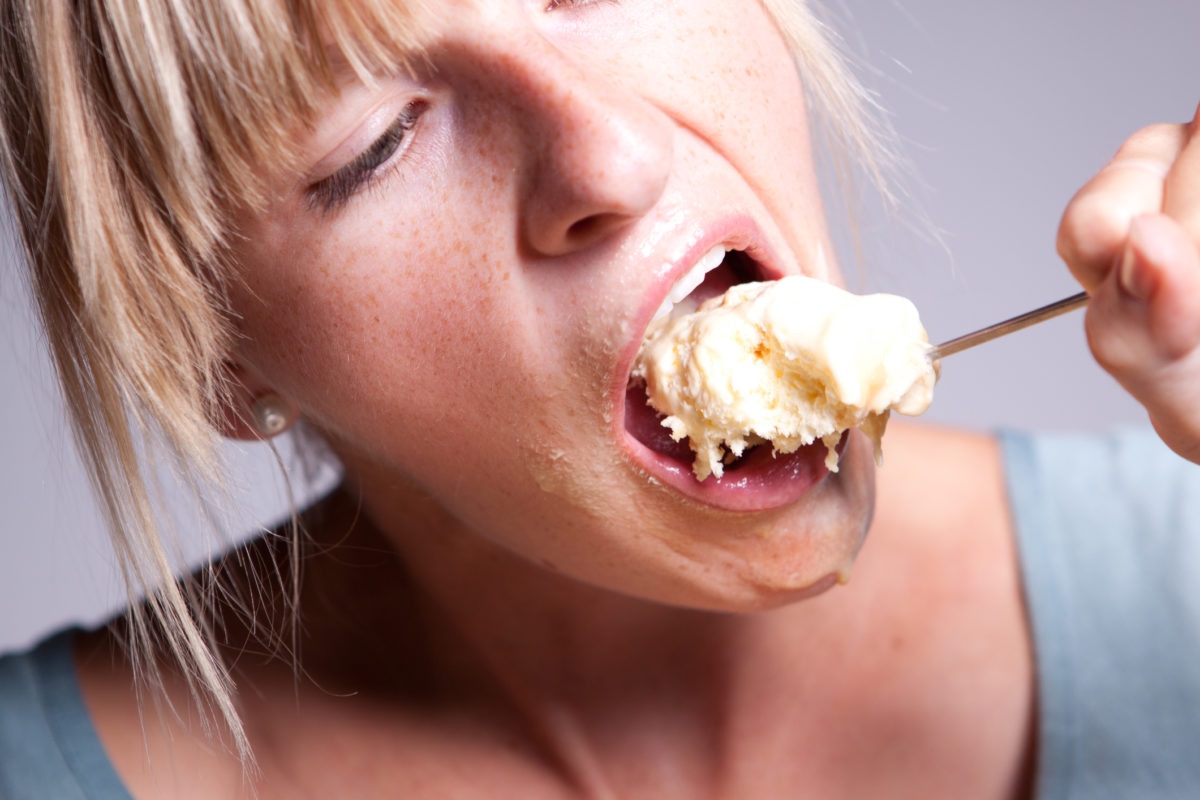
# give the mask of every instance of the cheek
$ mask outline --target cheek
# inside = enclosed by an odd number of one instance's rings
[[[731,158],[768,203],[777,219],[797,222],[804,227],[802,239],[791,244],[803,250],[803,239],[810,239],[823,225],[819,212],[821,208],[811,154],[805,94],[792,58],[772,20],[754,3],[757,13],[746,15],[746,22],[731,14],[735,9],[723,7],[723,36],[714,46],[724,57],[717,61],[723,65],[715,80],[720,88],[725,118],[718,121],[718,136],[736,136],[742,145]]]
[[[307,235],[297,219],[254,235],[262,253],[278,252],[274,259],[247,259],[249,292],[235,301],[243,312],[244,356],[270,385],[299,404],[305,415],[344,456],[349,452],[366,469],[383,469],[421,485],[450,505],[468,501],[448,499],[449,488],[469,480],[503,495],[550,494],[561,498],[580,494],[563,473],[588,453],[605,448],[602,404],[610,363],[611,319],[592,319],[583,287],[523,269],[495,204],[486,218],[444,220],[433,214],[411,223],[396,222],[404,215],[375,210],[365,202],[354,209],[363,221],[339,226],[338,234]]]
[[[250,260],[249,295],[238,299],[247,343],[244,355],[276,389],[292,397],[321,428],[356,430],[366,425],[395,424],[398,411],[406,408],[409,420],[431,413],[461,418],[492,363],[505,360],[520,329],[506,328],[501,317],[508,300],[503,287],[511,276],[482,255],[472,258],[446,236],[450,227],[437,219],[422,220],[423,225],[396,225],[379,214],[320,237],[304,235],[302,224],[286,224],[287,236],[260,236],[264,251],[279,254],[270,260]],[[420,437],[419,426],[407,432]]]
[[[811,252],[814,242],[825,239],[824,217],[812,158],[806,98],[801,77],[778,29],[759,2],[713,1],[674,7],[674,18],[658,20],[654,30],[647,30],[644,47],[635,41],[619,57],[630,78],[630,87],[670,114],[682,127],[694,133],[738,171],[781,224],[795,253]]]

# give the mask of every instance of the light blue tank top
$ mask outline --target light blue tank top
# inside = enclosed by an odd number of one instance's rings
[[[52,637],[27,654],[0,659],[0,800],[133,800],[108,759],[89,717],[77,682],[72,655],[73,632],[67,631]]]
[[[1102,437],[1001,435],[1010,501],[1016,529],[1037,664],[1038,752],[1036,795],[1039,800],[1197,800],[1200,796],[1200,469],[1170,454],[1151,434],[1137,432]],[[0,659],[0,800],[131,800],[106,755],[87,714],[74,674],[70,632],[51,638],[30,653]]]
[[[1200,468],[1173,455],[1150,432],[1128,431],[1105,437],[1003,435],[1009,499],[1017,529],[1027,608],[1032,625],[1038,677],[1039,765],[1036,797],[1040,800],[1200,800]]]

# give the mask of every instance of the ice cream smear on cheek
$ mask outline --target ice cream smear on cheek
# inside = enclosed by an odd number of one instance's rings
[[[719,248],[709,253],[673,290],[645,334],[631,374],[630,397],[643,393],[662,430],[656,443],[643,422],[634,435],[663,454],[671,451],[660,435],[665,432],[677,447],[686,442],[692,453],[692,469],[697,479],[720,478],[753,448],[770,446],[774,455],[791,453],[820,440],[826,449],[825,464],[830,471],[837,471],[839,442],[845,431],[858,427],[874,441],[877,460],[890,411],[917,416],[929,406],[937,376],[927,336],[914,305],[905,298],[888,294],[856,295],[814,278],[793,276],[770,282],[740,282],[736,264],[744,255]],[[633,399],[627,405],[629,414],[636,415]]]

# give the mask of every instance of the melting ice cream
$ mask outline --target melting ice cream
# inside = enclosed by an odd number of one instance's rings
[[[687,439],[695,455],[693,469],[697,479],[720,478],[726,465],[753,446],[770,444],[777,453],[788,453],[821,439],[827,448],[827,468],[837,471],[836,446],[844,430],[860,428],[874,441],[877,459],[889,412],[918,415],[929,406],[937,373],[930,360],[928,339],[913,303],[902,297],[884,294],[858,296],[817,279],[795,276],[772,282],[739,284],[690,313],[661,316],[650,325],[636,360],[633,376],[644,380],[650,405],[666,418],[662,421],[676,441]]]

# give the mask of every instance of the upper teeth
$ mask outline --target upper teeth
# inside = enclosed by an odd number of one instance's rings
[[[703,255],[695,266],[684,275],[671,289],[662,304],[656,312],[653,319],[657,320],[668,315],[674,306],[685,298],[703,283],[707,273],[721,264],[727,251],[724,246],[717,246]]]

